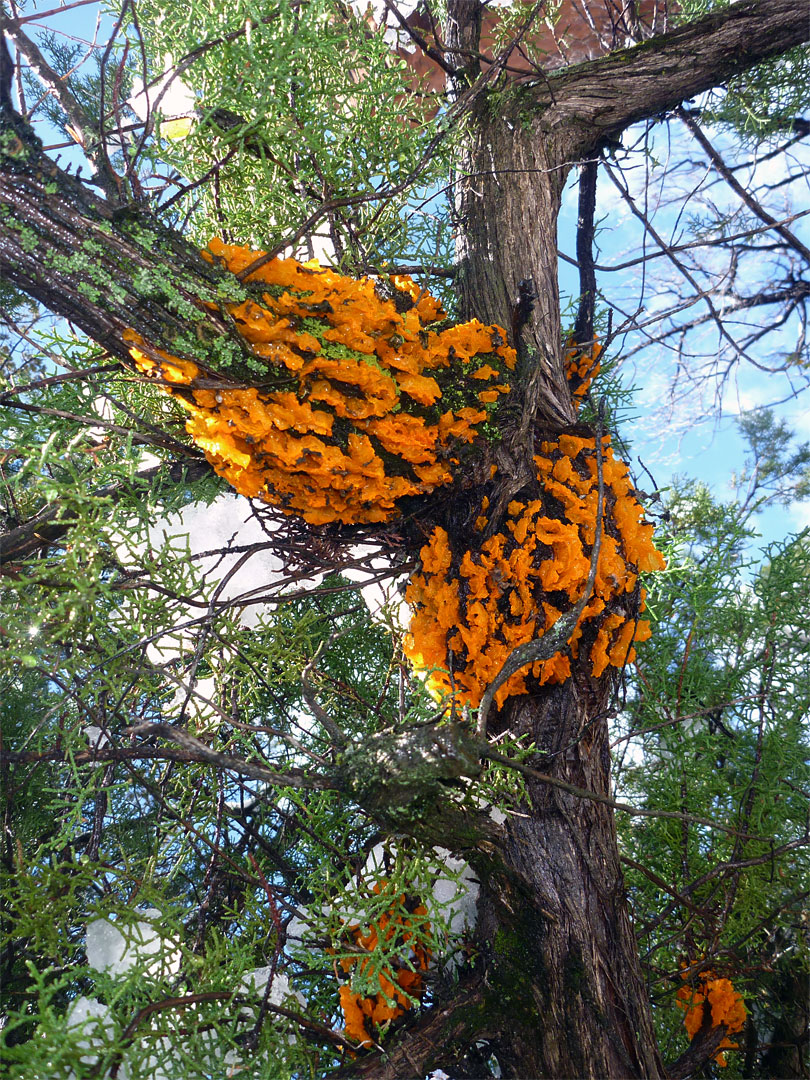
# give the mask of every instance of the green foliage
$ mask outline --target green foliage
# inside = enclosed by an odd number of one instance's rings
[[[256,1029],[246,1075],[271,1078],[321,1070],[340,1060],[331,1041],[317,1034],[318,1024],[340,1028],[334,958],[348,954],[347,924],[371,925],[381,904],[373,871],[357,890],[358,874],[379,834],[369,818],[335,791],[317,792],[236,779],[232,774],[146,752],[144,760],[91,758],[89,745],[126,747],[128,728],[162,720],[183,726],[222,753],[272,763],[274,768],[329,770],[333,740],[305,699],[301,673],[310,662],[309,683],[320,707],[350,740],[426,719],[432,703],[401,667],[392,625],[371,621],[351,584],[339,578],[261,584],[270,602],[257,612],[220,598],[219,577],[205,578],[170,514],[215,492],[210,485],[163,484],[143,471],[143,451],[126,426],[142,391],[146,414],[165,431],[172,423],[171,403],[116,373],[32,385],[15,399],[24,405],[6,434],[6,505],[21,521],[54,507],[71,523],[69,533],[3,578],[2,740],[14,764],[4,772],[5,824],[0,906],[4,971],[4,1055],[12,1076],[83,1077],[121,1061],[129,1076],[223,1076],[244,1054],[244,1040]],[[428,894],[439,874],[460,882],[463,870],[445,867],[442,855],[399,843],[391,848],[384,898]],[[97,971],[86,954],[89,928],[100,919],[159,946],[162,962],[135,941],[117,970]],[[261,994],[248,993],[254,972],[269,965],[277,970],[270,1003],[307,1015],[317,1028],[310,1040],[293,1037],[298,1028],[263,1007]],[[413,929],[432,955],[444,955],[459,943],[441,903]],[[285,925],[296,910],[309,935],[305,949],[285,942]],[[403,950],[397,936],[378,942],[373,958],[383,967]],[[111,428],[95,431],[97,399]],[[358,988],[371,987],[372,975],[358,970]],[[72,340],[74,367],[82,355]]]
[[[194,55],[193,62],[181,64],[178,77],[195,95],[198,119],[184,140],[159,140],[154,152],[193,181],[227,156],[216,185],[197,188],[188,196],[195,209],[190,225],[200,246],[224,229],[229,240],[266,248],[284,243],[295,226],[318,213],[319,225],[305,229],[306,238],[315,232],[332,244],[337,262],[349,273],[383,262],[421,256],[426,243],[434,266],[448,240],[429,212],[412,210],[406,225],[402,217],[408,202],[445,174],[448,158],[430,143],[435,131],[422,96],[405,91],[404,64],[392,56],[388,43],[345,7],[328,0],[300,5],[283,2],[272,12],[250,0],[228,5],[226,26],[219,6],[171,7],[148,0],[138,6],[139,29],[146,35],[153,64],[149,77],[162,75],[159,63]]]
[[[740,499],[723,505],[699,485],[682,480],[671,493],[667,571],[649,580],[648,599],[654,634],[641,653],[618,733],[617,790],[649,807],[710,818],[731,832],[677,820],[619,821],[623,849],[631,861],[627,874],[639,934],[650,977],[664,1056],[672,1059],[688,1043],[674,999],[680,965],[704,963],[745,995],[752,1024],[762,1032],[801,1010],[797,996],[777,1006],[770,988],[777,955],[785,978],[801,984],[810,966],[810,950],[797,916],[810,890],[810,863],[807,856],[807,793],[810,782],[810,750],[805,723],[810,707],[810,643],[806,631],[806,601],[810,579],[810,536],[806,530],[751,556],[751,514],[768,500],[783,500],[806,473],[806,448],[790,449],[790,432],[760,415],[742,421],[759,471],[749,470]],[[730,1054],[727,1075],[771,1076],[764,1054],[753,1051],[742,1074],[742,1055]]]
[[[797,447],[793,447],[793,434],[784,420],[778,419],[771,410],[764,409],[742,415],[738,423],[739,429],[749,446],[743,472],[735,480],[739,489],[747,489],[743,505],[747,511],[750,500],[756,499],[752,511],[767,501],[775,501],[785,505],[810,495],[810,444],[804,443]]]
[[[62,326],[38,326],[28,355],[3,354],[4,387],[31,384],[5,402],[11,419],[1,446],[4,522],[11,529],[51,509],[71,528],[2,578],[0,678],[4,817],[0,901],[5,1061],[13,1077],[217,1077],[238,1074],[265,1079],[323,1075],[343,1062],[337,988],[350,979],[355,993],[377,994],[379,973],[396,961],[413,966],[413,942],[433,955],[428,996],[471,947],[458,911],[471,880],[465,863],[409,837],[390,834],[342,792],[296,786],[299,776],[329,776],[341,754],[335,730],[352,745],[435,721],[435,704],[402,663],[397,617],[372,620],[353,584],[335,572],[343,561],[334,533],[307,534],[265,509],[255,511],[264,539],[230,553],[220,537],[211,546],[250,565],[270,549],[275,567],[263,565],[250,595],[234,598],[223,585],[235,564],[213,565],[193,552],[182,512],[221,493],[216,479],[168,472],[179,456],[196,465],[176,402],[121,371],[95,371],[105,361]],[[750,448],[732,504],[685,480],[670,493],[669,569],[647,584],[655,635],[640,653],[617,729],[619,793],[645,807],[710,818],[730,832],[678,819],[618,817],[627,876],[666,1058],[686,1045],[681,1013],[673,1006],[680,962],[707,962],[744,992],[759,1032],[795,1030],[809,961],[801,923],[808,893],[806,794],[810,783],[805,719],[810,703],[806,600],[810,574],[810,538],[802,533],[751,557],[752,515],[762,506],[807,495],[810,452],[765,411],[741,421]],[[104,111],[130,91],[134,75],[155,79],[171,66],[196,97],[196,120],[183,140],[159,121],[136,166],[150,183],[172,169],[195,185],[164,214],[202,246],[213,234],[262,248],[282,244],[316,212],[343,269],[354,272],[401,261],[439,269],[451,263],[449,211],[433,193],[453,159],[450,140],[433,141],[443,119],[404,89],[403,70],[382,38],[335,1],[169,5],[142,0],[116,78],[106,80]],[[714,117],[761,136],[806,107],[806,53],[760,68],[710,105]],[[490,764],[474,784],[446,784],[454,809],[514,811],[526,794],[515,774]],[[149,723],[174,725],[217,753],[275,769],[291,782],[249,779],[143,732]],[[392,914],[410,918],[414,939],[378,933],[368,964],[340,965],[357,957],[354,928],[366,933]],[[123,935],[116,965],[92,966],[93,943],[106,924]],[[606,398],[612,424],[627,403],[610,360],[593,392]],[[65,76],[87,111],[99,114],[101,87],[97,73]],[[47,37],[41,42],[61,74],[73,67],[80,47]],[[136,283],[145,301],[166,302],[166,283],[146,274]],[[14,317],[36,319],[17,293],[4,287],[0,298]],[[746,1066],[748,1076],[778,1075],[778,1065],[764,1054]],[[531,6],[517,3],[501,22],[504,39]],[[40,106],[63,132],[67,118],[48,94]],[[531,761],[537,750],[518,739],[500,750]],[[263,967],[273,972],[268,996],[254,990]],[[686,18],[706,9],[686,4]]]

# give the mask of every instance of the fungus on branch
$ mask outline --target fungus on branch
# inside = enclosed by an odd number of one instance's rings
[[[337,962],[346,975],[356,968],[366,979],[379,984],[379,992],[365,995],[353,992],[351,984],[342,984],[339,989],[340,1004],[344,1015],[346,1037],[368,1049],[373,1041],[372,1035],[411,1008],[414,1000],[420,998],[424,989],[423,973],[428,970],[431,954],[422,940],[430,928],[426,922],[427,910],[423,904],[412,902],[404,895],[392,896],[390,907],[374,920],[367,933],[357,924],[347,927],[354,951]],[[375,961],[374,954],[379,952],[382,944],[387,952],[393,949],[401,952],[401,956],[389,956],[386,962]],[[388,880],[382,879],[373,886],[374,894],[383,895],[390,890]]]
[[[725,978],[716,978],[713,971],[700,972],[697,987],[683,986],[677,991],[677,1005],[685,1011],[684,1023],[691,1041],[703,1028],[716,1028],[723,1024],[727,1034],[719,1045],[715,1060],[722,1068],[727,1065],[723,1049],[739,1049],[739,1044],[733,1042],[726,1036],[741,1032],[748,1016],[742,997],[734,988],[730,980]],[[709,1003],[710,1013],[706,1014],[705,1003]]]
[[[244,277],[251,296],[224,308],[254,360],[258,385],[237,388],[204,373],[196,363],[148,348],[132,333],[132,355],[138,369],[159,379],[190,413],[187,429],[216,471],[243,495],[262,498],[312,525],[387,522],[403,512],[402,501],[463,480],[462,464],[496,431],[487,425],[511,390],[508,378],[517,358],[502,329],[476,321],[434,330],[445,312],[409,278],[353,279],[313,264],[281,259],[262,262],[261,253],[212,240],[203,256]],[[547,633],[583,594],[596,536],[599,480],[594,440],[562,433],[554,441],[541,441],[535,458],[536,480],[507,505],[505,522],[488,522],[489,499],[485,494],[458,544],[438,525],[421,551],[422,570],[411,577],[405,597],[415,610],[406,652],[416,666],[434,670],[429,680],[436,691],[459,693],[459,702],[476,705],[515,649]],[[538,684],[561,683],[572,674],[571,662],[583,657],[595,677],[634,658],[633,642],[649,637],[649,624],[636,618],[645,601],[634,597],[639,572],[663,567],[623,464],[615,460],[605,437],[602,462],[606,501],[593,591],[563,648],[510,677],[496,692],[496,704],[528,690],[527,678]],[[571,395],[580,403],[599,368],[599,344],[587,351],[573,346],[567,356]]]
[[[148,356],[136,334],[130,334],[137,369],[162,380],[167,391],[177,397],[191,415],[186,428],[216,470],[241,494],[262,498],[314,524],[384,522],[401,513],[400,499],[429,493],[454,481],[475,440],[485,437],[484,426],[510,391],[508,377],[516,358],[501,329],[474,321],[438,330],[430,328],[444,317],[440,304],[408,278],[393,276],[388,282],[349,278],[314,264],[274,258],[247,276],[256,298],[226,305],[226,312],[254,356],[258,385],[241,388],[214,385],[197,364],[152,349]],[[259,253],[212,240],[204,257],[219,260],[235,275],[257,261]]]

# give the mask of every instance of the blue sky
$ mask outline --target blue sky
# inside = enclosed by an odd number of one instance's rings
[[[622,378],[627,387],[635,386],[634,404],[622,429],[635,455],[650,469],[660,487],[666,487],[675,475],[690,476],[707,483],[720,498],[732,498],[731,473],[740,470],[745,447],[735,423],[739,413],[769,406],[793,428],[798,441],[810,441],[810,411],[808,407],[808,371],[795,368],[785,374],[765,372],[744,361],[731,371],[721,389],[709,381],[670,405],[670,388],[677,360],[665,346],[652,346],[637,352],[643,336],[632,331],[614,343],[609,355],[622,358]],[[596,260],[600,265],[615,265],[631,259],[640,252],[642,228],[601,168],[598,183],[598,248]],[[637,154],[626,159],[629,190],[641,198],[642,181],[649,181],[648,207],[657,232],[671,243],[684,241],[684,217],[692,209],[669,204],[679,177],[663,179],[664,169],[654,167],[655,144],[648,159]],[[665,258],[651,262],[644,273],[639,265],[615,274],[597,273],[597,284],[607,300],[634,300],[643,289],[644,301],[637,322],[644,323],[665,307],[674,274]],[[810,525],[810,500],[791,507],[772,506],[755,519],[764,544]],[[569,180],[558,227],[561,251],[573,256],[577,215],[576,173]],[[770,331],[759,350],[751,350],[752,359],[769,363],[781,350],[788,351],[795,345],[797,327],[794,319],[780,331]],[[774,210],[781,217],[806,207],[807,182],[789,186],[779,195],[783,203]],[[746,173],[749,180],[759,184],[777,181],[774,171],[785,168],[780,159],[759,163]],[[711,188],[713,208],[731,215],[740,208],[735,195]],[[576,297],[579,287],[576,269],[563,261],[560,276],[562,293]],[[668,156],[691,149],[674,124],[665,136]],[[713,142],[731,156],[741,150],[730,136],[707,128]],[[751,318],[764,328],[773,316],[773,307],[756,308]],[[717,347],[717,332],[712,326],[700,332],[707,353]],[[795,168],[810,167],[810,148],[794,148]],[[793,223],[792,230],[809,244],[807,218]],[[701,300],[681,315],[687,320],[708,310]],[[700,179],[693,170],[683,176],[683,188],[691,191]],[[753,279],[737,283],[741,292],[753,292]],[[639,471],[639,486],[648,489],[648,478]],[[634,140],[632,131],[624,137],[628,146]],[[655,251],[655,245],[648,242],[647,251]],[[621,318],[614,313],[614,329]]]

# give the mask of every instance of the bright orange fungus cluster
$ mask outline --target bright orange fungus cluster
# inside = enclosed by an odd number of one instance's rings
[[[701,984],[697,989],[684,985],[677,992],[678,1006],[685,1010],[684,1024],[691,1040],[703,1026],[705,1002],[708,1001],[711,1011],[710,1019],[712,1027],[718,1027],[721,1023],[725,1025],[729,1034],[739,1033],[744,1027],[747,1014],[742,997],[735,991],[731,981],[725,978],[716,978],[712,971],[704,971],[698,977]],[[727,1063],[722,1049],[738,1049],[738,1044],[725,1037],[720,1046],[715,1061],[724,1068]]]
[[[409,957],[407,963],[392,962],[385,970],[375,970],[371,958],[365,959],[360,955],[343,958],[339,963],[347,975],[359,961],[361,971],[379,979],[380,992],[370,997],[363,997],[352,992],[351,986],[346,984],[339,987],[340,1004],[345,1018],[345,1034],[349,1039],[363,1047],[370,1047],[373,1041],[372,1032],[387,1022],[400,1016],[411,1007],[413,998],[420,998],[423,988],[422,972],[427,971],[430,958],[429,951],[414,941],[413,922],[422,923],[427,912],[423,904],[413,908],[409,918],[402,914],[405,898],[401,895],[392,906],[364,936],[359,926],[348,927],[354,945],[359,949],[371,952],[377,947],[380,934],[385,942],[396,938],[397,943],[408,947]],[[384,878],[373,887],[379,895],[388,883]],[[374,1025],[370,1032],[368,1024]]]
[[[352,279],[314,264],[274,258],[245,277],[254,298],[225,306],[252,357],[267,369],[253,388],[199,386],[204,372],[192,361],[141,349],[143,341],[129,333],[136,367],[162,383],[191,413],[186,427],[213,466],[241,494],[261,497],[312,524],[388,521],[397,514],[401,498],[431,492],[458,477],[463,456],[510,387],[507,379],[517,360],[501,328],[474,321],[437,331],[429,328],[444,316],[439,303],[408,278]],[[414,611],[406,652],[417,667],[434,670],[430,685],[440,693],[452,689],[474,706],[515,647],[541,636],[584,592],[595,535],[598,481],[594,440],[565,434],[539,445],[536,489],[510,503],[498,533],[489,528],[487,497],[481,501],[474,530],[479,540],[456,551],[446,530],[437,527],[421,552],[421,571],[411,578],[406,596]],[[497,703],[526,691],[528,677],[541,684],[562,682],[571,675],[571,661],[585,648],[595,677],[634,658],[633,643],[650,637],[648,622],[637,620],[633,597],[639,572],[663,568],[663,560],[652,543],[652,526],[644,523],[625,465],[613,458],[607,436],[603,441],[605,500],[600,558],[593,592],[565,650],[513,677],[498,691]],[[566,357],[570,389],[579,406],[599,368],[599,344],[586,351],[571,344]],[[239,275],[263,254],[213,239],[203,255]]]
[[[566,368],[566,376],[578,411],[594,379],[599,373],[601,365],[599,361],[599,357],[602,351],[602,347],[598,342],[594,342],[588,351],[584,351],[571,342],[565,356]]]
[[[254,357],[267,365],[266,387],[204,389],[194,387],[202,371],[192,362],[160,353],[158,360],[133,347],[132,355],[139,370],[161,380],[191,414],[186,427],[213,466],[241,495],[260,497],[313,524],[379,522],[393,518],[401,498],[428,493],[454,480],[464,448],[474,440],[501,396],[511,390],[505,375],[516,363],[502,329],[475,321],[437,331],[428,328],[445,316],[439,303],[406,277],[392,277],[384,282],[352,278],[292,259],[273,259],[245,278],[257,297],[225,308]],[[212,240],[203,255],[237,275],[263,253]],[[143,342],[132,332],[128,338],[135,347]]]
[[[517,360],[502,328],[474,321],[437,331],[429,328],[444,318],[440,304],[405,276],[381,281],[348,278],[316,264],[274,258],[246,276],[253,298],[224,307],[253,358],[266,368],[253,387],[211,386],[211,380],[195,362],[151,349],[132,331],[127,335],[136,367],[177,398],[190,414],[186,427],[215,470],[243,495],[261,498],[314,524],[388,522],[400,511],[399,500],[447,486],[459,474],[465,449],[486,431],[500,398],[510,392],[508,375]],[[597,522],[598,478],[595,440],[564,434],[539,446],[536,488],[510,503],[497,533],[488,528],[489,498],[480,500],[471,540],[456,548],[446,530],[437,526],[421,551],[421,569],[409,581],[406,597],[414,611],[406,652],[417,667],[431,670],[430,685],[475,706],[514,648],[539,637],[584,594]],[[527,680],[559,684],[571,675],[571,659],[587,654],[595,677],[634,658],[633,642],[650,637],[649,624],[635,618],[638,573],[664,568],[623,463],[613,458],[608,436],[602,438],[605,494],[600,555],[593,592],[564,651],[513,676],[498,692],[496,702],[527,691]],[[368,1048],[384,1024],[402,1015],[421,994],[430,953],[415,941],[414,925],[426,916],[425,906],[406,908],[400,896],[366,935],[359,926],[348,927],[354,953],[338,961],[346,975],[356,967],[379,982],[380,992],[364,998],[345,983],[339,991],[347,1038]],[[586,352],[572,345],[566,356],[571,394],[579,408],[598,369],[599,344]],[[214,239],[202,255],[239,275],[263,254]],[[408,954],[378,969],[372,956],[382,938]],[[704,988],[714,1009],[726,980],[714,980]],[[683,988],[692,1003],[705,999]]]
[[[433,670],[429,685],[437,692],[455,691],[461,701],[477,706],[487,685],[495,679],[513,649],[540,636],[583,595],[589,573],[597,513],[598,484],[595,440],[566,435],[541,444],[536,458],[538,487],[531,497],[509,503],[503,529],[486,538],[488,499],[484,497],[476,523],[482,542],[456,550],[444,528],[436,528],[421,552],[422,571],[411,578],[405,597],[415,610],[406,651],[416,667]],[[578,657],[585,639],[594,677],[599,677],[609,665],[620,667],[635,658],[633,643],[650,637],[649,623],[636,620],[633,599],[639,572],[662,569],[665,561],[653,545],[653,525],[645,524],[625,465],[614,458],[606,435],[602,444],[605,497],[600,555],[593,590],[565,651],[512,676],[495,695],[498,706],[509,696],[526,692],[529,676],[541,684],[562,682],[571,675],[570,657]]]

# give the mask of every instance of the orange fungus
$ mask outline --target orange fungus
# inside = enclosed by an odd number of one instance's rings
[[[543,441],[536,457],[537,488],[508,503],[502,531],[486,537],[488,500],[482,500],[462,549],[456,550],[446,530],[437,526],[421,551],[421,569],[411,577],[405,597],[414,609],[405,651],[416,667],[429,671],[429,685],[437,694],[453,692],[459,702],[477,706],[487,685],[494,680],[514,648],[541,636],[583,595],[590,570],[598,503],[598,476],[594,439],[562,434],[557,441]],[[601,543],[593,591],[565,649],[514,674],[496,693],[498,706],[510,695],[526,693],[530,684],[561,683],[571,675],[571,660],[583,659],[597,678],[609,667],[619,668],[635,658],[634,643],[650,637],[649,624],[635,614],[644,608],[643,589],[635,600],[639,570],[663,569],[664,560],[652,543],[652,527],[645,523],[624,465],[613,457],[608,437],[604,437],[602,450],[605,493]]]
[[[728,978],[716,978],[713,971],[704,971],[698,975],[698,985],[694,987],[684,985],[677,991],[677,1005],[685,1011],[684,1024],[691,1040],[700,1031],[706,1021],[704,1010],[707,1000],[710,1008],[709,1022],[711,1027],[725,1025],[728,1035],[738,1034],[743,1029],[747,1015],[743,1000]],[[727,1065],[723,1049],[738,1049],[738,1044],[725,1037],[721,1043],[715,1060],[722,1068]]]
[[[428,493],[453,481],[460,452],[481,435],[481,427],[510,389],[508,377],[516,358],[500,327],[472,322],[437,331],[430,327],[445,316],[439,303],[406,277],[352,279],[313,263],[274,258],[245,278],[252,299],[224,305],[226,313],[254,359],[264,366],[253,387],[230,387],[224,378],[204,374],[196,364],[144,346],[137,334],[129,334],[135,366],[177,398],[189,414],[187,430],[217,472],[243,495],[260,498],[313,524],[384,522],[401,513],[400,499]],[[237,275],[263,253],[213,239],[202,255]],[[450,407],[444,403],[449,386],[452,390]]]
[[[403,895],[394,897],[391,907],[376,920],[365,935],[358,924],[347,928],[354,951],[338,962],[347,975],[356,965],[364,975],[379,983],[379,992],[365,997],[352,991],[348,983],[339,987],[339,999],[344,1016],[346,1037],[365,1048],[372,1046],[374,1032],[386,1023],[399,1017],[412,1007],[413,999],[421,997],[423,990],[423,972],[427,971],[431,953],[419,940],[419,932],[430,928],[425,921],[426,911],[424,905],[408,906]],[[381,940],[398,946],[403,955],[375,962],[372,954]],[[389,884],[384,878],[374,886],[374,892],[380,894]]]

